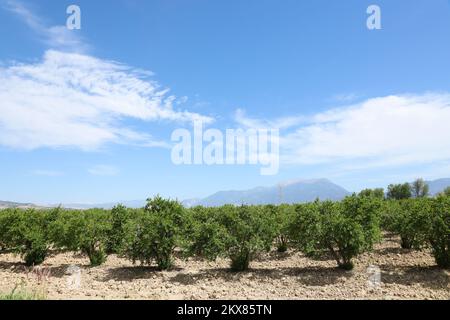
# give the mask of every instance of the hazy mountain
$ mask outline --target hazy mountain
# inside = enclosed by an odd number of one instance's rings
[[[312,180],[300,180],[287,182],[269,187],[259,187],[247,190],[235,191],[220,191],[206,198],[196,201],[190,200],[187,202],[182,202],[187,206],[201,205],[206,206],[220,206],[226,204],[250,204],[254,205],[261,204],[296,203],[312,201],[318,198],[322,200],[339,200],[350,194],[348,191],[326,179],[314,179]]]
[[[191,207],[196,205],[211,206],[220,206],[226,204],[277,204],[281,202],[286,203],[299,203],[313,201],[317,198],[324,200],[339,200],[350,194],[350,192],[326,179],[314,179],[310,180],[299,180],[281,183],[277,185],[269,187],[259,187],[247,190],[220,191],[203,199],[188,199],[181,202],[187,207]],[[133,201],[126,201],[94,204],[70,203],[62,204],[62,207],[73,209],[82,209],[99,208],[110,209],[120,203],[131,208],[141,208],[145,206],[146,200],[135,200]],[[427,181],[430,189],[430,195],[435,195],[450,186],[450,178],[444,178],[430,181]],[[42,206],[31,203],[19,203],[7,201],[0,201],[0,209],[11,208],[41,208],[56,207],[59,205]]]
[[[0,209],[13,208],[35,208],[39,207],[35,205],[36,204],[28,203],[20,203],[8,201],[0,201]]]
[[[439,179],[431,181],[427,181],[427,183],[429,186],[429,191],[431,195],[435,195],[441,192],[448,187],[450,187],[450,178],[442,178],[444,179]]]
[[[131,201],[122,201],[106,203],[91,204],[73,203],[69,203],[61,204],[62,207],[72,209],[79,209],[83,210],[87,209],[96,208],[110,209],[119,204],[121,204],[127,207],[132,208],[141,208],[145,206],[147,201],[143,200],[133,200]]]

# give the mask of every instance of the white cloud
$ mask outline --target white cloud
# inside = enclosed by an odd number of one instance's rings
[[[354,93],[340,93],[342,94],[337,94],[332,97],[331,100],[332,101],[340,103],[351,103],[360,98],[360,97],[358,94]]]
[[[306,123],[282,131],[280,141],[281,161],[288,164],[302,165],[309,164],[332,164],[337,165],[348,170],[374,167],[414,165],[450,160],[450,94],[405,95],[392,96],[369,99],[362,103],[347,107],[339,108],[316,114],[308,118]],[[260,120],[246,119],[248,125],[260,125],[268,122]],[[278,119],[270,123],[279,123]],[[241,119],[241,124],[246,122]]]
[[[96,165],[88,170],[88,171],[91,175],[102,176],[114,176],[118,174],[119,174],[120,170],[117,167],[109,165]]]
[[[87,150],[94,150],[108,143],[130,144],[142,146],[153,146],[168,147],[165,142],[155,140],[149,133],[131,129],[124,123],[128,118],[149,121],[165,120],[172,121],[191,121],[201,118],[205,123],[212,122],[211,118],[173,108],[174,97],[169,95],[167,89],[161,89],[157,83],[148,79],[149,74],[115,62],[100,59],[86,55],[49,50],[40,62],[33,64],[16,64],[0,69],[0,145],[24,149],[34,149],[44,147],[58,148],[71,147]]]
[[[42,170],[38,169],[40,170],[35,170],[32,172],[34,175],[41,176],[56,177],[65,175],[64,174],[64,173],[59,171],[49,170]]]
[[[77,31],[67,29],[65,25],[47,26],[41,18],[33,13],[29,8],[19,1],[15,0],[6,0],[2,2],[4,8],[15,14],[23,20],[27,25],[31,29],[36,33],[41,41],[52,49],[65,50],[75,52],[85,52],[89,47]]]
[[[235,121],[240,125],[247,128],[262,129],[280,129],[278,130],[287,129],[296,126],[307,121],[307,118],[303,116],[297,116],[283,117],[270,120],[262,119],[251,118],[246,115],[245,111],[241,109],[237,109],[235,113]]]

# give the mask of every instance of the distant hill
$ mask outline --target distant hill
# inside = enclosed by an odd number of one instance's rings
[[[268,187],[258,187],[251,189],[243,190],[220,191],[202,199],[187,199],[182,202],[186,207],[190,207],[198,205],[209,206],[220,206],[226,204],[233,204],[237,205],[244,204],[254,205],[261,204],[300,203],[313,201],[318,198],[321,200],[339,200],[352,193],[327,179],[312,179],[310,180],[295,180]],[[82,209],[99,208],[110,209],[120,203],[131,208],[141,208],[145,206],[146,200],[135,200],[133,201],[121,201],[106,203],[90,204],[65,203],[61,206],[70,209]],[[450,186],[450,178],[436,179],[438,180],[427,181],[430,189],[430,195],[434,196]],[[11,208],[37,208],[56,207],[59,205],[41,206],[31,203],[19,203],[8,201],[0,201],[0,209]]]
[[[143,200],[134,200],[132,201],[122,201],[105,203],[93,204],[71,203],[69,203],[61,204],[62,207],[72,209],[76,209],[83,210],[95,208],[111,209],[115,206],[119,204],[121,204],[127,207],[132,208],[141,208],[145,206],[147,201]],[[55,207],[59,205],[54,205]]]
[[[20,203],[8,201],[0,201],[0,209],[15,208],[37,208],[38,206],[34,204],[30,203]]]
[[[299,180],[282,183],[269,187],[259,187],[247,190],[236,191],[221,191],[203,199],[197,200],[189,200],[182,203],[187,206],[201,205],[213,207],[228,204],[240,205],[241,204],[255,205],[266,204],[293,203],[300,203],[312,201],[318,198],[322,200],[339,200],[350,194],[349,192],[340,186],[333,183],[327,179],[315,179],[311,180]]]
[[[431,195],[435,195],[441,192],[448,187],[450,187],[450,178],[441,178],[443,179],[439,179],[431,181],[427,181],[427,183],[429,186],[429,191]]]

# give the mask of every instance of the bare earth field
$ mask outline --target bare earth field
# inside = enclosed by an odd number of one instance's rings
[[[397,238],[386,238],[382,244],[377,245],[374,251],[358,257],[354,271],[344,271],[337,269],[334,260],[313,260],[293,251],[283,254],[272,252],[253,262],[250,271],[241,273],[228,272],[228,260],[221,260],[210,262],[194,259],[185,260],[177,259],[175,270],[160,272],[150,267],[133,266],[129,261],[110,255],[106,264],[100,267],[90,268],[88,258],[71,253],[59,253],[48,258],[43,266],[51,274],[39,284],[39,274],[30,272],[20,263],[20,257],[9,254],[0,254],[0,292],[7,293],[20,284],[30,290],[45,290],[48,299],[439,299],[450,300],[450,272],[439,269],[435,266],[433,257],[427,252],[410,251],[401,249]],[[374,288],[368,285],[369,274],[366,269],[371,265],[377,265],[381,270],[381,286]],[[70,265],[78,266],[81,274],[78,278],[68,272]]]

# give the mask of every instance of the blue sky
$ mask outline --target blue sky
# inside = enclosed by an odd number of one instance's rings
[[[450,40],[450,0],[379,1],[349,0],[344,1],[298,0],[219,1],[199,0],[34,1],[0,0],[0,199],[44,203],[73,202],[104,202],[145,198],[156,193],[181,199],[206,196],[218,190],[243,189],[289,180],[326,177],[352,191],[423,177],[427,179],[450,177]],[[191,128],[191,119],[199,117],[211,121],[210,126],[221,130],[252,126],[280,128],[280,169],[277,175],[261,176],[259,166],[176,166],[170,161],[171,132],[178,128]],[[77,4],[82,11],[82,30],[65,30],[66,7]],[[366,9],[372,3],[381,7],[382,30],[368,30]],[[86,94],[89,89],[102,97]]]

